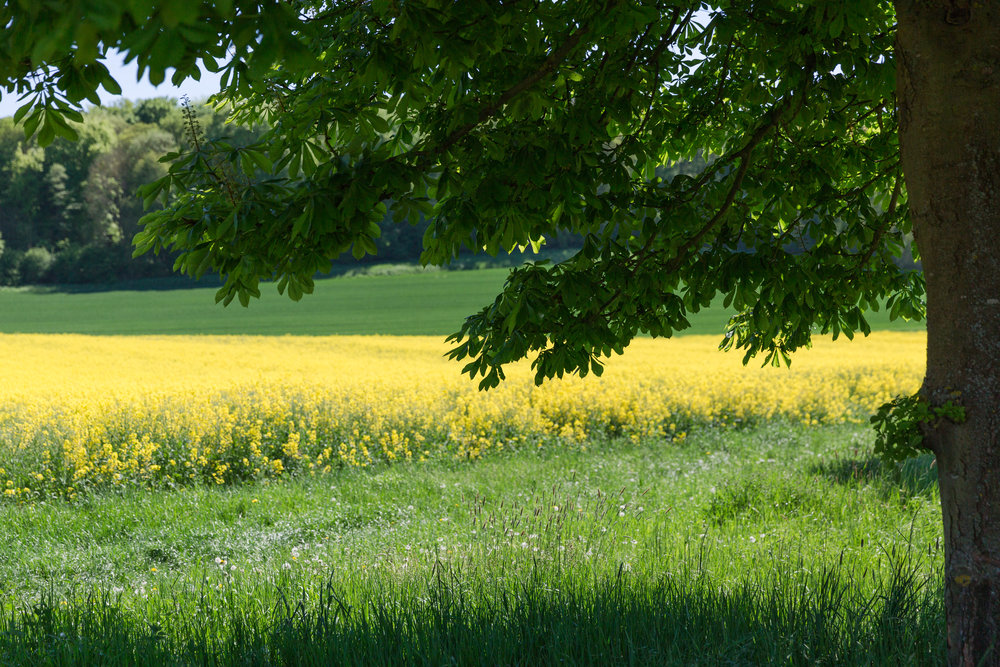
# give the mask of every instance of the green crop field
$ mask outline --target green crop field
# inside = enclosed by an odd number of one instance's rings
[[[261,297],[245,308],[235,302],[226,307],[215,303],[215,287],[196,287],[173,289],[112,289],[105,291],[75,292],[38,288],[0,291],[0,331],[7,333],[162,334],[326,335],[331,334],[446,334],[458,329],[465,316],[490,303],[504,281],[504,269],[475,271],[435,271],[331,278],[317,281],[316,291],[296,303],[278,293],[273,285],[261,285]]]
[[[85,292],[40,288],[0,290],[0,333],[176,334],[315,335],[335,334],[446,335],[457,330],[465,317],[490,304],[503,284],[507,269],[484,269],[463,271],[434,271],[330,278],[317,281],[315,292],[296,303],[278,294],[273,285],[262,285],[262,296],[245,309],[236,302],[225,308],[214,303],[215,287],[165,289],[115,289]],[[730,314],[719,306],[705,310],[692,317],[692,326],[684,334],[721,334]],[[884,310],[870,315],[872,329],[921,330],[923,322],[890,322]]]

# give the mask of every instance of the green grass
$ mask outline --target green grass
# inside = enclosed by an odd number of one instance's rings
[[[445,335],[458,330],[465,317],[492,303],[507,274],[507,269],[455,271],[400,272],[394,267],[384,275],[347,276],[317,281],[315,293],[296,303],[278,294],[272,285],[262,285],[262,299],[253,301],[247,309],[235,304],[225,308],[214,303],[215,286],[180,289],[119,289],[69,292],[42,288],[22,289],[0,289],[0,333],[164,334],[324,335],[328,334]],[[695,315],[686,334],[722,334],[730,313],[718,306]],[[872,329],[923,330],[923,322],[890,322],[885,311],[870,314]]]
[[[591,443],[587,451],[552,446],[498,455],[471,464],[443,461],[349,470],[266,485],[93,495],[75,503],[0,504],[0,664],[621,664],[941,664],[944,659],[940,524],[934,469],[925,457],[901,467],[883,466],[871,457],[870,436],[860,427],[802,428],[773,424],[756,429],[700,431],[681,443]]]
[[[277,293],[273,285],[262,285],[262,297],[245,309],[236,302],[227,307],[215,304],[216,287],[151,290],[142,289],[74,292],[39,289],[0,290],[0,333],[165,334],[306,335],[348,334],[447,334],[457,330],[466,316],[491,303],[507,274],[502,268],[477,271],[445,271],[340,277],[317,281],[315,293],[297,303]]]

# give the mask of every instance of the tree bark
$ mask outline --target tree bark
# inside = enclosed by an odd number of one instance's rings
[[[896,0],[898,26],[896,49],[897,84],[902,160],[917,248],[921,254],[927,288],[927,369],[921,395],[935,405],[953,398],[966,409],[966,420],[962,424],[942,423],[925,427],[925,442],[937,457],[945,543],[945,598],[949,665],[1000,665],[1000,4],[995,0]]]

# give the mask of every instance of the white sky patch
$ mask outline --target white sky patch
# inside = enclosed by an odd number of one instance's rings
[[[125,64],[123,56],[117,52],[110,52],[104,63],[122,88],[122,96],[113,96],[100,88],[99,95],[103,105],[111,105],[124,99],[135,100],[157,97],[171,97],[179,99],[184,93],[193,100],[200,100],[219,91],[219,74],[209,72],[203,68],[200,81],[189,78],[179,87],[173,86],[170,81],[173,70],[167,69],[166,80],[158,86],[153,86],[145,75],[140,80],[137,75],[138,68],[135,62]],[[18,99],[16,95],[0,90],[0,117],[10,117],[24,102]]]

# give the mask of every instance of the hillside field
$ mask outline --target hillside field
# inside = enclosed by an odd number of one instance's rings
[[[446,335],[458,330],[465,317],[492,303],[506,276],[507,269],[484,269],[478,270],[409,272],[392,275],[365,275],[317,280],[315,292],[297,303],[277,293],[273,285],[261,285],[262,297],[244,308],[235,302],[226,308],[214,303],[215,286],[180,289],[111,289],[104,291],[64,291],[43,287],[0,290],[0,333],[163,334],[300,335],[365,334],[402,335]],[[719,306],[697,314],[692,319],[692,327],[681,333],[721,335],[730,314]],[[923,322],[889,322],[886,311],[871,313],[872,329],[901,331],[924,330]]]

